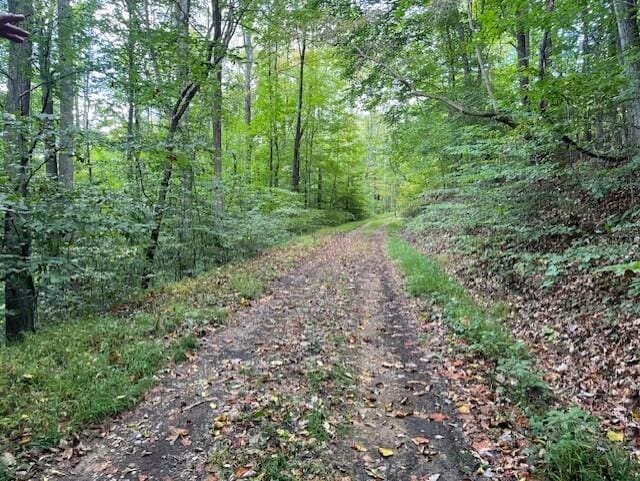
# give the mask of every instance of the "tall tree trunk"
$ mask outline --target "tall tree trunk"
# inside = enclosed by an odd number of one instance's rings
[[[88,134],[90,129],[90,110],[91,106],[90,99],[90,72],[86,72],[85,76],[84,95],[83,113],[84,117],[84,123],[83,127],[85,134]],[[85,143],[85,160],[88,166],[89,182],[93,184],[93,167],[91,157],[91,144],[87,140]]]
[[[252,125],[252,111],[253,101],[252,82],[254,62],[254,52],[252,40],[252,34],[250,29],[245,28],[243,32],[244,40],[245,59],[244,68],[244,117],[246,132],[246,136],[245,141],[246,145],[245,158],[245,168],[246,172],[245,179],[248,184],[251,180],[251,175],[253,151],[253,136],[251,131]]]
[[[300,61],[298,85],[297,105],[296,112],[296,122],[293,153],[292,170],[292,189],[295,193],[299,191],[300,175],[301,144],[303,135],[302,115],[304,96],[304,81],[305,63],[307,44],[306,32],[304,31],[302,41],[299,47]]]
[[[461,58],[464,77],[467,80],[469,80],[471,73],[471,63],[469,57],[464,47],[461,52]],[[457,41],[462,45],[466,45],[468,40],[463,23],[457,20],[456,24],[456,33]],[[456,13],[456,19],[458,16]]]
[[[160,234],[166,208],[166,203],[173,173],[173,168],[176,158],[174,147],[175,137],[182,120],[192,101],[195,96],[199,91],[201,87],[200,83],[191,82],[184,87],[178,99],[175,104],[171,114],[166,142],[165,164],[158,194],[158,199],[154,207],[154,213],[153,226],[151,232],[149,244],[145,252],[145,265],[142,278],[142,286],[144,290],[149,287],[153,276],[153,264],[157,251]]]
[[[149,287],[153,276],[153,264],[157,250],[169,190],[173,173],[173,169],[176,158],[174,147],[175,139],[181,124],[187,115],[192,101],[201,88],[200,84],[196,82],[187,82],[188,72],[187,61],[180,70],[179,75],[183,82],[183,87],[170,115],[169,125],[166,142],[166,155],[163,175],[158,194],[158,199],[154,207],[154,223],[151,231],[150,242],[145,253],[146,262],[142,278],[142,287],[145,289]],[[190,11],[190,0],[179,0],[176,4],[175,18],[178,29],[182,31],[182,48],[189,50],[186,41]]]
[[[636,0],[614,0],[613,4],[617,20],[617,25],[623,63],[628,82],[631,88],[630,95],[632,99],[628,102],[629,144],[635,147],[640,143],[640,36],[638,27],[637,18],[638,9]]]
[[[11,203],[6,210],[4,226],[4,254],[12,264],[5,274],[5,333],[8,341],[19,339],[23,332],[35,330],[36,294],[34,282],[29,266],[31,257],[31,235],[28,216],[25,205],[28,194],[28,181],[31,171],[31,154],[28,144],[27,133],[30,108],[32,43],[28,38],[23,44],[12,43],[9,47],[8,81],[5,108],[7,119],[5,126],[5,159],[9,185],[13,193],[19,200]],[[32,0],[8,0],[9,12],[26,15],[27,20],[26,29],[33,14]]]
[[[444,41],[446,46],[447,56],[448,75],[449,83],[449,88],[455,88],[456,84],[456,55],[453,44],[452,37],[451,29],[450,25],[446,25],[444,35]]]
[[[278,132],[276,132],[274,139],[274,145],[275,149],[276,159],[274,170],[274,187],[277,188],[279,187],[279,177],[281,161],[280,145],[279,142]]]
[[[317,206],[318,208],[322,208],[323,197],[322,194],[323,183],[322,168],[318,166],[318,176],[317,197]]]
[[[545,28],[540,46],[539,57],[539,62],[538,73],[539,81],[544,81],[547,76],[547,72],[551,66],[552,60],[552,40],[550,28]],[[553,11],[555,7],[555,0],[545,0],[545,10],[548,14]],[[543,97],[540,102],[540,110],[543,114],[547,108],[547,100]]]
[[[485,64],[480,44],[475,40],[475,51],[481,77],[483,83],[488,96],[489,102],[493,111],[497,111],[497,105],[489,72]],[[472,0],[467,0],[467,9],[468,23],[473,36],[476,30],[476,29],[473,17],[473,7]]]
[[[273,172],[274,166],[274,138],[277,133],[277,128],[275,124],[274,108],[274,95],[273,76],[274,70],[277,69],[277,61],[276,52],[271,50],[271,45],[269,45],[269,55],[267,61],[267,67],[268,97],[269,105],[271,110],[269,119],[270,123],[269,128],[269,146],[268,169],[268,187],[274,187],[274,176]],[[276,58],[275,63],[276,63],[275,68],[272,65],[272,55]]]
[[[59,177],[62,184],[69,189],[73,187],[74,174],[73,157],[74,101],[73,48],[72,35],[73,24],[70,0],[58,0],[58,36],[59,72],[60,76],[59,87],[60,114],[59,153]]]
[[[194,263],[190,247],[192,243],[192,215],[193,205],[194,171],[191,161],[195,156],[195,151],[190,150],[189,161],[182,169],[181,176],[181,223],[178,235],[180,245],[179,276],[192,275]],[[191,15],[191,0],[176,0],[174,15],[175,27],[178,34],[177,46],[181,63],[178,68],[178,78],[182,86],[186,84],[190,75],[189,62],[190,51],[189,46],[189,22]],[[189,143],[189,111],[186,110],[183,121],[185,142]]]
[[[138,27],[137,14],[135,7],[135,0],[125,0],[128,17],[127,34],[127,47],[126,51],[127,59],[127,86],[126,84],[128,113],[127,118],[127,135],[126,152],[127,168],[134,174],[130,177],[132,180],[138,178],[138,167],[136,164],[136,149],[133,147],[137,137],[136,126],[136,105],[137,101],[136,96],[136,90],[138,82],[138,74],[136,64],[136,51],[137,44],[136,39]],[[141,187],[143,179],[139,179]]]
[[[213,27],[214,35],[213,40],[214,44],[213,48],[215,65],[214,69],[213,102],[213,140],[214,162],[214,183],[213,187],[215,207],[216,212],[220,214],[224,211],[223,170],[222,125],[223,101],[223,90],[222,39],[222,16],[220,0],[212,0],[213,12]]]
[[[530,39],[529,30],[526,24],[527,20],[526,20],[524,12],[518,12],[518,27],[516,33],[516,46],[518,61],[518,67],[520,75],[521,104],[525,107],[529,106],[529,85],[530,47]]]
[[[58,179],[58,165],[56,147],[56,138],[53,119],[54,117],[54,109],[53,88],[54,86],[53,73],[51,65],[52,29],[46,26],[46,19],[42,17],[40,28],[41,41],[38,47],[38,54],[40,77],[40,81],[42,85],[42,125],[46,176],[52,179]]]

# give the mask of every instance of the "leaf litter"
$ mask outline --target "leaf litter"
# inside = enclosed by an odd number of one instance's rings
[[[480,405],[460,394],[450,399],[451,384],[441,373],[446,370],[448,347],[421,343],[417,338],[421,332],[420,305],[405,295],[400,280],[384,251],[385,236],[358,231],[334,236],[299,259],[300,263],[270,284],[265,295],[237,313],[226,327],[211,330],[201,340],[199,350],[185,363],[159,373],[159,381],[138,407],[103,424],[97,435],[81,437],[86,449],[65,460],[60,454],[51,458],[45,474],[49,480],[65,479],[86,480],[136,479],[140,481],[221,480],[256,479],[361,481],[370,480],[460,481],[474,479],[478,461],[459,462],[475,448],[462,437]]]

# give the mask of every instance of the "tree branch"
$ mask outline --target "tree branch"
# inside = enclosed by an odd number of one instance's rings
[[[424,91],[416,88],[411,80],[402,75],[398,70],[376,58],[368,55],[357,46],[354,47],[361,59],[369,61],[382,68],[398,82],[405,86],[409,94],[414,97],[425,98],[438,101],[453,110],[461,114],[472,117],[490,119],[505,125],[513,129],[518,128],[521,124],[509,113],[498,111],[480,111],[469,108],[443,95]],[[589,157],[611,163],[617,163],[628,161],[631,156],[628,152],[618,155],[613,155],[595,151],[580,145],[566,133],[559,138],[562,143]]]

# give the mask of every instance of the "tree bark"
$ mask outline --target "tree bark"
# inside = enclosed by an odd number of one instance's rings
[[[524,12],[518,12],[519,21],[516,33],[516,46],[518,61],[518,67],[520,75],[520,82],[521,102],[523,107],[527,107],[529,104],[529,86],[530,82],[529,77],[530,55],[530,42],[529,31],[526,25],[526,20]]]
[[[213,41],[214,61],[217,60],[214,69],[213,102],[213,140],[214,162],[214,175],[213,188],[215,209],[218,214],[222,214],[224,210],[223,171],[222,126],[223,100],[223,72],[222,59],[223,55],[222,50],[222,14],[220,4],[220,0],[212,0],[213,12],[213,27],[214,32]]]
[[[58,36],[59,72],[60,76],[59,87],[60,114],[59,153],[58,163],[59,167],[59,177],[62,184],[67,188],[73,188],[74,174],[73,159],[74,151],[73,140],[74,118],[74,98],[73,51],[72,32],[73,26],[70,0],[58,0]]]
[[[251,178],[252,163],[253,153],[253,136],[251,131],[252,125],[252,115],[253,99],[252,82],[254,62],[254,50],[252,40],[252,34],[250,29],[246,28],[243,31],[245,56],[244,69],[244,118],[246,131],[245,172],[246,170],[245,182],[250,184]]]
[[[540,45],[538,75],[539,81],[543,81],[546,77],[552,62],[552,40],[550,28],[545,28]],[[545,10],[548,14],[553,11],[555,7],[555,0],[545,0]],[[544,114],[547,108],[547,99],[542,98],[539,105],[540,111]]]
[[[318,166],[318,176],[317,197],[317,206],[320,210],[322,208],[323,198],[322,194],[323,184],[322,168]]]
[[[631,89],[631,99],[628,103],[629,144],[635,148],[640,142],[640,58],[637,57],[640,53],[640,35],[638,27],[637,18],[638,9],[636,0],[614,0],[613,4],[616,17],[622,58],[626,76]]]
[[[51,65],[52,29],[46,26],[46,19],[43,17],[40,21],[40,35],[42,40],[38,47],[38,54],[40,77],[40,81],[42,85],[42,126],[46,176],[57,181],[58,178],[58,166],[56,146],[56,137],[54,129],[54,109],[53,88],[54,86],[53,73]]]
[[[127,23],[127,47],[126,51],[127,59],[127,83],[126,87],[127,95],[127,131],[126,152],[127,168],[134,175],[130,176],[132,180],[138,177],[138,170],[136,163],[136,149],[133,147],[137,137],[136,127],[137,91],[137,86],[139,78],[136,65],[136,50],[137,46],[136,37],[138,28],[137,15],[134,0],[125,0],[128,18]],[[142,179],[139,179],[140,185],[142,187]]]
[[[480,45],[475,41],[475,51],[478,64],[482,81],[486,90],[491,108],[495,111],[497,110],[497,105],[489,72],[485,64]],[[467,9],[468,23],[470,29],[473,35],[476,30],[475,24],[473,18],[472,0],[467,0]]]
[[[293,153],[292,170],[292,189],[295,193],[299,191],[300,175],[301,145],[303,135],[302,114],[304,99],[304,83],[305,63],[307,44],[306,32],[304,31],[299,51],[300,59],[296,116],[296,122]]]
[[[5,275],[5,333],[7,340],[12,341],[19,339],[23,333],[35,330],[36,302],[36,294],[34,282],[29,265],[31,257],[31,236],[28,213],[25,203],[28,196],[28,182],[31,172],[31,151],[28,145],[27,132],[30,113],[31,69],[32,42],[28,39],[21,44],[11,43],[9,50],[8,81],[5,108],[7,115],[4,132],[6,145],[5,152],[6,169],[11,190],[19,200],[11,203],[6,210],[4,226],[4,252],[11,264]],[[27,20],[24,28],[29,29],[29,24],[33,11],[31,0],[8,0],[9,12],[26,15]]]
[[[153,264],[157,250],[164,214],[166,207],[166,202],[173,173],[173,166],[176,160],[174,149],[174,141],[178,128],[194,97],[199,91],[201,87],[199,83],[191,82],[184,87],[178,99],[175,104],[171,115],[166,142],[165,164],[158,194],[158,199],[154,207],[154,213],[153,226],[151,232],[149,244],[145,252],[145,266],[141,283],[143,289],[147,289],[150,285],[153,275]]]
[[[192,275],[195,259],[191,254],[192,236],[192,219],[194,184],[194,169],[190,159],[195,158],[195,151],[190,149],[187,164],[182,168],[181,177],[181,223],[178,235],[180,247],[179,269],[181,276]],[[190,51],[189,44],[189,23],[191,16],[191,0],[176,0],[174,14],[175,26],[178,38],[177,46],[180,62],[177,73],[179,82],[183,85],[187,83],[190,75],[189,62]],[[183,121],[184,128],[183,139],[189,143],[189,113],[187,109]]]

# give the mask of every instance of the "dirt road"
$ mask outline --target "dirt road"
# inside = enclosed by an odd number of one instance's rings
[[[42,477],[46,479],[155,481],[255,479],[272,480],[319,480],[460,481],[468,478],[463,443],[455,422],[454,408],[444,401],[439,383],[433,376],[440,368],[439,355],[422,347],[421,339],[430,334],[420,328],[415,303],[404,294],[401,281],[385,252],[384,234],[360,230],[339,235],[311,251],[301,264],[270,285],[265,295],[231,320],[228,326],[201,340],[201,348],[185,363],[160,375],[157,385],[136,409],[112,420],[99,438],[82,440],[84,456],[60,459]]]

